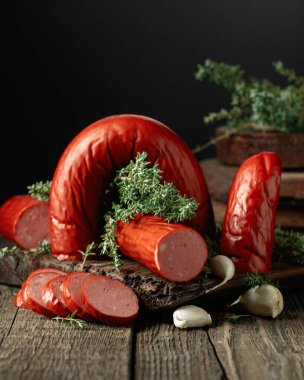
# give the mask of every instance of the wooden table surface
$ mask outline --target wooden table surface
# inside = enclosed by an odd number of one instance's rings
[[[209,302],[205,299],[203,306],[210,312],[213,318],[213,326],[208,329],[199,329],[181,330],[173,327],[171,311],[153,312],[142,310],[138,319],[131,327],[105,327],[95,323],[90,323],[87,329],[83,330],[42,317],[30,311],[15,308],[12,304],[13,298],[19,288],[0,285],[0,379],[7,380],[30,379],[49,380],[72,379],[105,379],[110,380],[139,379],[181,380],[194,379],[215,380],[219,379],[262,380],[304,380],[304,288],[294,289],[284,293],[285,305],[284,312],[275,320],[253,317],[241,319],[235,324],[226,321],[224,315],[226,299]]]

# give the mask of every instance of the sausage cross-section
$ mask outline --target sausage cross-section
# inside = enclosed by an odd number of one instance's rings
[[[92,315],[88,311],[83,301],[82,296],[83,285],[86,280],[92,277],[92,275],[88,273],[80,272],[76,272],[68,275],[61,285],[61,292],[65,303],[70,311],[73,312],[77,311],[77,314],[79,317],[89,321],[93,320]]]
[[[61,292],[61,288],[62,284],[66,277],[66,275],[61,275],[52,279],[46,284],[42,290],[42,297],[43,301],[47,308],[57,315],[63,317],[67,316],[71,313],[66,304],[64,300]]]
[[[0,206],[0,235],[15,242],[21,247],[25,249],[30,249],[35,248],[40,241],[49,239],[49,208],[47,203],[39,200],[29,195],[19,195],[10,198]]]
[[[171,281],[179,281],[177,282],[189,281],[197,276],[202,270],[207,259],[208,253],[206,244],[202,236],[192,228],[179,224],[165,222],[163,218],[152,216],[142,216],[138,215],[127,223],[119,221],[116,232],[117,241],[120,251],[125,255],[139,262],[147,267],[154,272]]]
[[[25,286],[23,289],[22,295],[23,303],[23,307],[31,310],[39,314],[44,315],[48,317],[52,317],[55,315],[52,311],[48,309],[42,297],[42,291],[45,285],[52,279],[58,276],[58,274],[53,272],[42,272],[29,277],[26,281]]]
[[[61,275],[66,275],[66,273],[62,271],[55,268],[49,268],[51,267],[47,268],[40,268],[36,270],[33,271],[23,283],[21,288],[18,292],[14,299],[13,303],[15,306],[27,309],[31,309],[31,306],[29,302],[28,304],[25,298],[27,296],[24,294],[24,290],[26,287],[30,278],[38,274],[49,273],[54,273],[55,275],[54,277]]]
[[[82,296],[84,302],[87,310],[97,319],[106,324],[113,325],[126,325],[131,323],[136,319],[139,309],[137,296],[130,288],[117,279],[111,279],[104,276],[95,276],[84,282]]]

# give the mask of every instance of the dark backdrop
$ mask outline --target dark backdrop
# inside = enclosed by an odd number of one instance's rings
[[[213,132],[213,127],[204,126],[202,120],[205,114],[227,103],[228,98],[224,91],[206,82],[202,83],[195,81],[193,74],[197,64],[207,58],[233,63],[240,63],[254,75],[275,78],[270,63],[278,58],[301,72],[304,59],[304,0],[246,0],[156,0],[152,1],[136,0],[98,0],[50,1],[32,0],[28,1],[12,1],[4,34],[9,42],[8,67],[3,72],[5,100],[3,110],[3,119],[8,118],[8,123],[2,123],[1,134],[1,184],[0,201],[11,195],[24,192],[26,185],[41,179],[51,178],[59,157],[70,140],[83,128],[94,121],[109,115],[124,113],[139,113],[158,119],[175,130],[192,148],[208,140]],[[203,156],[214,154],[210,149]]]

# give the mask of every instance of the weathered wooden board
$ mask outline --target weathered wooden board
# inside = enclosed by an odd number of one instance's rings
[[[175,328],[172,322],[172,312],[163,313],[159,313],[141,314],[135,326],[136,340],[135,361],[135,379],[140,380],[157,379],[161,380],[165,379],[180,380],[192,379],[203,380],[207,379],[218,380],[225,378],[223,371],[219,363],[213,347],[209,339],[207,330],[202,328],[196,329],[182,330]]]
[[[198,280],[182,283],[170,282],[160,277],[136,262],[125,259],[120,271],[118,273],[109,261],[88,261],[84,267],[84,271],[97,275],[106,275],[112,278],[117,278],[129,286],[134,289],[142,303],[152,310],[164,308],[173,308],[203,296],[209,288],[213,287],[220,280],[214,277],[203,283]],[[25,256],[21,254],[10,255],[0,260],[0,283],[15,285],[21,285],[24,280],[34,269],[46,267],[52,267],[60,269],[66,272],[73,272],[81,270],[81,263],[76,261],[60,261],[50,256],[39,256],[33,257]],[[270,274],[271,277],[280,281],[282,287],[291,286],[295,284],[304,284],[304,267],[281,264],[276,264]],[[213,292],[214,296],[215,295],[226,290],[238,289],[243,287],[241,275],[236,275],[234,279],[230,281],[224,286]],[[8,244],[3,241],[2,244]]]
[[[212,158],[201,161],[201,165],[203,169],[210,193],[212,198],[219,201],[226,202],[228,193],[234,177],[238,169],[238,166],[230,166],[221,164],[216,158]],[[299,200],[304,200],[304,172],[293,172],[283,171],[281,179],[280,198],[285,198]]]
[[[111,327],[105,328],[99,324],[90,323],[85,331],[66,325],[62,325],[26,310],[18,309],[12,306],[12,301],[17,289],[0,284],[0,335],[2,339],[0,346],[0,380],[59,379],[119,379],[172,380],[187,379],[272,380],[282,379],[295,380],[302,380],[304,371],[304,297],[303,288],[296,291],[283,292],[285,305],[283,313],[274,320],[266,318],[253,317],[240,319],[236,324],[227,322],[223,313],[226,304],[221,301],[203,305],[212,317],[213,323],[211,327],[185,330],[176,329],[172,323],[172,311],[152,312],[141,309],[139,317],[132,327]]]
[[[214,322],[214,328],[208,329],[208,335],[223,369],[225,374],[225,378],[236,380],[254,380],[258,379],[263,380],[275,380],[279,379],[298,380],[302,380],[304,372],[304,306],[303,289],[299,289],[299,293],[292,292],[284,293],[284,310],[282,314],[274,320],[267,318],[250,317],[241,319],[235,324],[230,323],[226,321],[223,314],[218,317]]]
[[[304,211],[300,210],[279,210],[278,208],[276,215],[276,225],[281,226],[285,228],[298,229],[304,229]],[[213,210],[214,210],[215,218],[216,223],[221,224],[223,223],[226,208],[226,204],[218,201],[212,200]]]
[[[115,379],[119,380],[128,378],[131,371],[131,363],[132,327],[105,327],[95,323],[89,323],[87,328],[83,330],[42,317],[28,310],[18,309],[12,306],[13,297],[17,289],[0,286],[0,293],[1,317],[0,322],[2,341],[0,347],[0,379],[6,380],[27,379],[43,379],[47,380],[60,379],[72,380],[79,379]]]

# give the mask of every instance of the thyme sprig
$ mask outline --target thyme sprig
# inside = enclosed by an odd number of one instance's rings
[[[74,311],[74,312],[69,315],[65,317],[61,317],[57,316],[52,318],[54,320],[60,323],[67,323],[72,326],[77,327],[81,328],[79,329],[83,329],[87,328],[87,322],[79,318],[75,318],[75,317],[77,314],[77,310]]]
[[[102,241],[100,245],[101,250],[101,254],[107,255],[113,259],[113,264],[118,271],[121,264],[120,258],[119,249],[115,241],[116,237],[115,232],[116,227],[119,220],[126,222],[134,218],[136,214],[161,216],[168,222],[181,222],[190,219],[194,216],[198,206],[196,200],[192,198],[188,198],[180,193],[172,183],[162,182],[162,173],[157,164],[150,168],[151,163],[147,161],[147,152],[137,153],[135,160],[131,160],[127,166],[117,171],[113,184],[118,189],[119,199],[119,203],[112,203],[112,210],[105,215],[105,232],[102,236]]]
[[[276,287],[278,287],[278,282],[271,279],[268,274],[249,273],[245,273],[247,274],[242,278],[242,282],[247,286],[251,288],[253,287],[265,285],[272,285]]]
[[[304,265],[304,234],[299,233],[291,230],[287,231],[283,230],[279,227],[275,228],[274,243],[274,248],[273,259],[280,262],[288,262],[294,264]]]
[[[98,246],[99,245],[94,242],[88,244],[86,248],[85,252],[84,252],[80,250],[77,252],[81,253],[83,260],[80,267],[82,272],[84,267],[84,266],[88,257],[96,255],[96,253],[94,251]]]
[[[252,315],[246,314],[240,314],[228,313],[225,315],[225,319],[227,322],[234,323],[239,322],[237,321],[241,318],[248,317],[252,317]]]
[[[24,250],[20,247],[16,245],[14,245],[10,247],[5,246],[7,247],[0,248],[0,258],[2,258],[9,255],[17,254],[22,252],[23,255],[38,255],[51,254],[51,250],[50,243],[48,240],[43,240],[36,246],[38,247],[28,250]]]
[[[220,254],[220,244],[222,232],[222,229],[220,225],[216,225],[216,231],[213,237],[212,238],[206,235],[204,237],[207,247],[208,253],[208,257],[203,269],[201,273],[197,276],[197,281],[201,284],[205,283],[209,278],[212,273],[212,272],[209,266],[209,263],[212,258]]]
[[[243,130],[255,129],[266,131],[270,129],[288,132],[300,131],[304,131],[304,77],[297,75],[293,69],[285,68],[284,64],[280,61],[274,62],[273,65],[276,72],[287,80],[288,84],[286,87],[281,87],[273,83],[266,79],[259,79],[247,74],[239,65],[230,65],[207,59],[203,64],[199,64],[195,73],[195,78],[201,81],[207,78],[212,82],[223,87],[231,94],[230,103],[230,109],[221,108],[219,111],[210,113],[204,117],[204,124],[220,123],[224,121],[231,132]],[[220,136],[201,146],[195,148],[195,153],[199,152],[223,138],[229,137],[229,133],[224,136]]]
[[[47,202],[49,201],[49,195],[50,189],[52,182],[48,180],[48,181],[45,182],[41,181],[34,183],[33,185],[27,186],[28,192],[28,193],[34,197],[35,197],[40,200]]]

